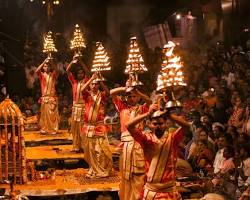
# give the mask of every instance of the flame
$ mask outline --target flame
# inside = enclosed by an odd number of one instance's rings
[[[134,73],[141,73],[147,71],[147,69],[145,65],[144,64],[144,60],[140,52],[139,45],[138,45],[136,37],[132,37],[130,40],[128,59],[127,58],[126,64],[125,73],[129,73],[127,74]]]
[[[54,41],[52,37],[52,33],[53,32],[49,31],[44,38],[44,40],[43,47],[44,45],[43,50],[44,53],[48,53],[57,52],[57,50],[55,46]]]
[[[108,71],[112,69],[111,68],[109,60],[109,56],[108,56],[106,51],[101,42],[96,42],[97,49],[96,50],[91,71],[94,72]]]
[[[181,61],[181,60],[180,56],[175,55],[173,52],[176,45],[172,42],[170,41],[164,46],[164,50],[166,57],[166,58],[163,62],[161,71],[157,78],[157,90],[165,89],[165,88],[173,86],[185,86],[186,84],[184,81],[184,76],[182,70],[183,64]]]
[[[81,30],[78,24],[77,25],[76,23],[74,32],[73,36],[73,40],[72,38],[70,48],[74,50],[75,50],[79,49],[78,50],[86,47],[85,42],[82,31]]]

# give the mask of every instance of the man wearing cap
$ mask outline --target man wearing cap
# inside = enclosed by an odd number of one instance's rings
[[[59,117],[58,110],[58,101],[57,99],[55,87],[58,74],[56,69],[54,68],[53,67],[52,59],[50,58],[46,58],[42,64],[36,69],[36,73],[37,73],[40,80],[41,91],[42,95],[39,101],[41,102],[40,115],[39,124],[41,129],[41,133],[46,134],[56,134],[58,130]]]
[[[142,189],[145,182],[145,174],[146,170],[145,165],[145,160],[142,148],[133,138],[127,130],[124,124],[136,116],[144,113],[148,111],[148,106],[152,103],[149,97],[142,93],[134,87],[120,87],[114,89],[109,92],[113,97],[113,101],[116,107],[120,114],[121,133],[122,149],[121,166],[120,164],[121,179],[119,195],[121,200],[136,200],[140,199],[140,193]],[[122,99],[116,95],[122,92],[125,92],[126,101],[122,101]],[[137,126],[140,130],[144,129],[144,123],[138,123]],[[144,100],[146,102],[142,105],[139,105],[140,99]]]
[[[189,124],[179,116],[172,114],[166,115],[166,112],[162,111],[154,111],[157,109],[157,105],[152,105],[149,110],[149,111],[130,120],[126,125],[127,129],[130,133],[133,138],[139,143],[143,149],[147,164],[149,167],[147,174],[147,178],[146,183],[143,188],[143,200],[151,200],[155,199],[159,200],[174,199],[182,199],[175,187],[176,179],[176,171],[177,151],[178,145],[181,141],[183,133],[183,129],[179,128],[174,132],[169,132],[167,128],[166,117],[170,118],[172,120],[181,126],[185,126],[189,127]],[[151,132],[146,134],[142,131],[135,127],[139,123],[148,118],[150,125],[149,125]]]
[[[82,118],[83,120],[84,108],[84,103],[82,93],[82,89],[84,84],[87,80],[86,76],[85,75],[88,71],[88,69],[83,64],[83,69],[79,69],[78,68],[76,80],[73,75],[70,70],[71,70],[72,66],[78,62],[78,57],[74,56],[73,60],[71,61],[66,70],[68,77],[69,80],[72,86],[73,100],[72,112],[71,119],[71,126],[70,133],[72,134],[73,140],[73,151],[76,152],[80,152],[82,149],[81,139],[80,134],[83,123]]]
[[[108,98],[109,91],[105,85],[101,82],[97,81],[97,77],[95,73],[83,86],[83,99],[85,103],[84,124],[82,129],[84,150],[84,156],[86,160],[89,165],[88,173],[86,177],[91,178],[101,178],[106,177],[110,175],[112,170],[112,152],[111,152],[107,136],[107,125],[104,124],[104,119],[105,115],[104,108]],[[100,85],[103,89],[103,91],[100,90]],[[86,91],[89,86],[90,91]]]

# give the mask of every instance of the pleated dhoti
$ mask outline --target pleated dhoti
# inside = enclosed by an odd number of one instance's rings
[[[88,175],[90,178],[101,177],[106,177],[110,175],[112,170],[112,153],[109,146],[108,138],[105,136],[94,136],[92,137],[85,137],[83,138],[84,152],[85,159],[89,165],[89,168]]]
[[[71,121],[71,126],[70,133],[72,134],[73,140],[73,150],[77,151],[81,149],[82,149],[83,144],[82,146],[81,132],[83,125],[83,121],[84,108],[84,104],[82,103],[73,103]]]
[[[58,105],[57,98],[55,97],[42,97],[41,100],[40,116],[39,123],[41,130],[42,133],[53,134],[57,133],[58,129],[59,119],[58,109]]]

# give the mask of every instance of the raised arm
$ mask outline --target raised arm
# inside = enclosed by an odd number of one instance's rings
[[[66,69],[66,72],[69,72],[71,68],[73,65],[73,64],[77,63],[78,59],[75,55],[72,60],[68,65]]]
[[[152,104],[152,99],[151,101],[150,97],[145,94],[144,94],[137,89],[136,90],[137,94],[141,97],[140,98],[144,100],[148,107],[149,106]]]
[[[48,58],[47,58],[36,68],[35,73],[39,73],[45,64],[47,61],[48,63]]]
[[[97,75],[96,77],[96,74],[93,74],[91,78],[84,84],[81,91],[87,90],[85,89],[92,83],[95,78],[96,80]]]
[[[57,77],[59,73],[59,67],[57,63],[57,61],[56,63],[54,59],[51,59],[50,62],[51,66],[55,69],[54,70],[55,73]]]
[[[127,129],[130,133],[133,132],[137,124],[141,122],[150,116],[150,112],[146,112],[146,113],[139,115],[134,118],[127,123],[126,126]]]
[[[189,128],[190,126],[190,124],[182,117],[175,114],[171,114],[170,113],[169,118],[175,122],[179,125],[183,127],[184,128]]]
[[[126,123],[127,130],[130,132],[131,130],[131,132],[135,129],[136,125],[144,120],[149,117],[152,113],[158,109],[158,105],[156,104],[152,104],[149,108],[148,112],[145,113],[137,116],[129,121],[129,122]]]
[[[82,66],[84,71],[85,71],[86,75],[89,76],[91,75],[91,73],[84,62],[80,59],[78,60],[81,65]]]
[[[110,94],[111,96],[115,96],[118,95],[118,94],[126,91],[126,87],[118,87],[116,88],[115,88],[111,90],[110,89]]]
[[[142,130],[136,128],[136,125],[144,120],[148,117],[153,113],[155,109],[155,105],[151,105],[149,109],[149,112],[139,115],[136,117],[130,120],[126,125],[126,127],[129,132],[134,139],[139,143],[140,143],[143,148],[154,148],[157,143],[156,142],[152,134],[148,133],[146,134],[142,132]]]
[[[102,88],[105,92],[108,97],[110,95],[110,91],[106,85],[101,81],[100,84]]]
[[[83,69],[86,74],[86,75],[90,75],[90,71],[89,70],[85,64],[79,57],[78,55],[75,55],[72,60],[68,65],[66,69],[66,72],[68,72],[71,68],[73,65],[74,64],[78,63],[77,62],[81,65]]]

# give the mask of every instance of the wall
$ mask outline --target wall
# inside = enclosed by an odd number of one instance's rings
[[[143,23],[145,19],[148,14],[151,7],[150,5],[143,5],[137,4],[139,5],[116,5],[108,6],[107,11],[107,33],[111,40],[117,44],[118,44],[123,41],[128,39],[129,37],[139,33],[139,28],[142,23],[143,25]]]

